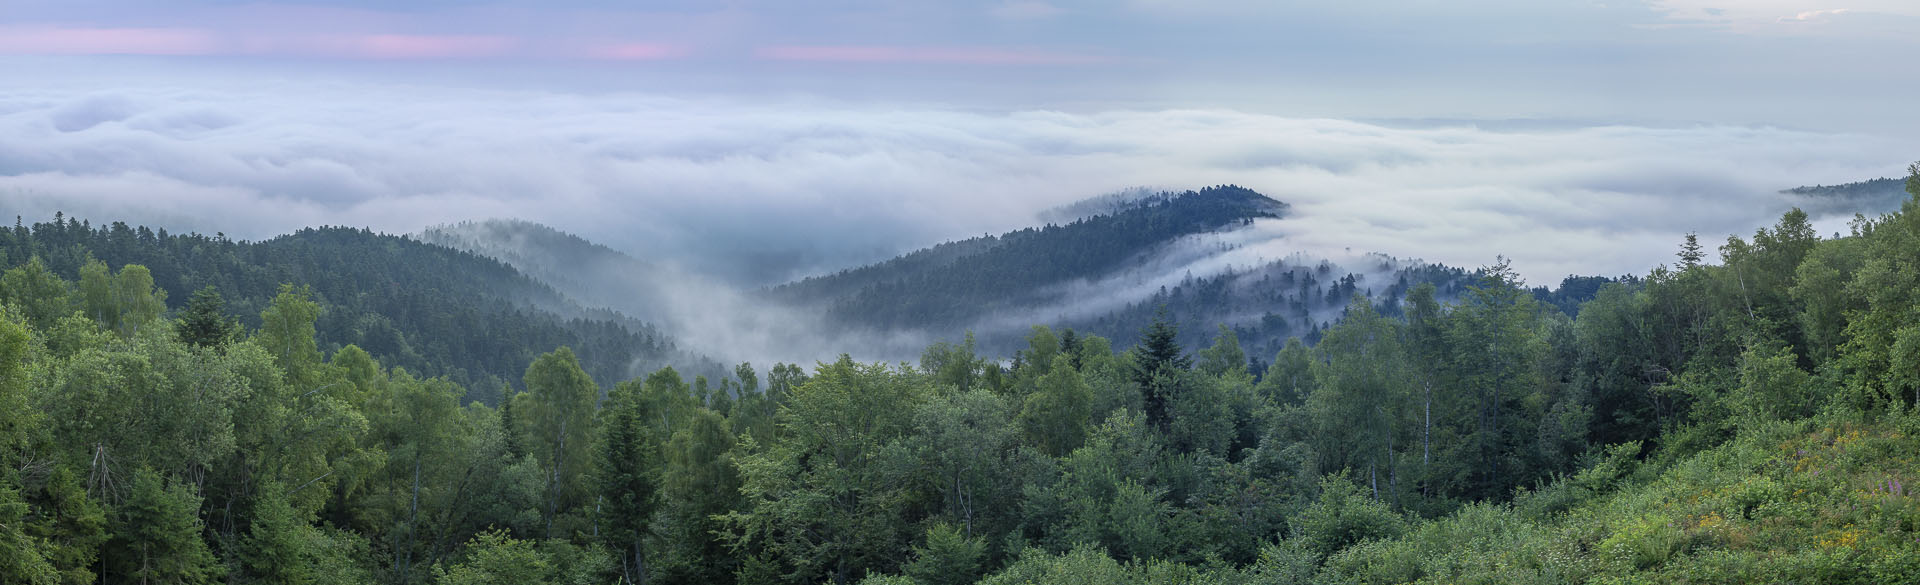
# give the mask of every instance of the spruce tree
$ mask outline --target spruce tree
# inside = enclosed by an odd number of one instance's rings
[[[88,498],[79,478],[65,466],[55,467],[39,487],[25,491],[22,495],[33,511],[34,518],[25,526],[26,533],[43,544],[42,554],[58,573],[57,582],[66,585],[84,585],[98,582],[95,570],[102,546],[107,540],[107,515],[100,505]]]
[[[224,300],[214,287],[208,286],[197,291],[193,294],[175,326],[176,335],[182,342],[203,347],[215,347],[223,345],[237,337],[239,328],[237,321],[223,313]]]
[[[135,474],[129,499],[120,507],[120,524],[115,531],[116,537],[115,550],[124,551],[114,557],[124,578],[116,580],[153,584],[195,584],[212,583],[225,572],[202,538],[202,523],[197,513],[200,501],[184,484],[165,485],[160,475],[149,469],[142,469]]]
[[[649,426],[641,396],[642,384],[631,381],[617,385],[609,394],[607,405],[601,413],[602,424],[596,446],[596,477],[601,505],[602,535],[609,549],[615,551],[626,580],[635,583],[645,582],[647,570],[643,546],[655,506],[658,482],[657,471],[660,449]]]
[[[659,512],[653,520],[653,534],[661,536],[667,541],[657,566],[663,582],[722,583],[732,576],[737,562],[723,539],[715,533],[724,527],[715,518],[740,507],[740,482],[733,458],[735,438],[728,430],[726,420],[716,413],[703,409],[693,411],[681,429],[666,443],[659,470]]]
[[[284,496],[285,488],[277,482],[269,482],[261,485],[252,507],[252,524],[241,544],[241,556],[248,573],[261,582],[284,584],[302,584],[312,582],[314,577],[307,559],[302,533],[307,527],[306,521],[288,504]]]
[[[1154,321],[1144,332],[1140,343],[1133,351],[1133,379],[1143,391],[1147,419],[1150,424],[1157,428],[1165,429],[1168,424],[1168,406],[1174,393],[1178,393],[1178,384],[1168,382],[1177,378],[1174,374],[1191,368],[1191,358],[1184,353],[1177,340],[1177,327],[1170,322],[1163,306],[1156,313]]]
[[[28,505],[22,501],[18,492],[5,478],[0,478],[0,577],[5,577],[8,583],[20,583],[24,585],[52,584],[57,582],[58,572],[43,556],[40,544],[21,528],[28,511]]]
[[[913,548],[914,559],[902,567],[904,571],[916,583],[931,585],[962,585],[975,582],[978,578],[987,547],[984,537],[967,537],[958,529],[947,523],[939,522],[929,527],[925,534],[925,545]]]
[[[1683,269],[1689,269],[1697,267],[1704,258],[1705,254],[1696,234],[1690,233],[1685,236],[1685,241],[1678,255]]]

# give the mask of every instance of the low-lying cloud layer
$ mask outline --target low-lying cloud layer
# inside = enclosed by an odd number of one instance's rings
[[[0,89],[0,208],[34,222],[58,210],[97,221],[119,220],[260,239],[312,224],[342,224],[398,233],[465,219],[506,216],[547,223],[656,262],[671,262],[736,283],[764,284],[878,259],[938,241],[1024,227],[1039,211],[1085,197],[1141,185],[1180,189],[1227,183],[1243,185],[1293,204],[1293,214],[1272,228],[1285,238],[1272,252],[1375,252],[1471,267],[1505,254],[1531,283],[1550,283],[1569,273],[1619,275],[1669,261],[1683,233],[1698,232],[1712,242],[1769,223],[1790,204],[1777,189],[1896,174],[1920,154],[1916,141],[1747,127],[1598,127],[1491,131],[1464,124],[1407,128],[1340,120],[1290,118],[1222,110],[981,112],[913,106],[884,107],[782,98],[709,100],[646,95],[457,90],[389,85],[283,84],[249,88]]]

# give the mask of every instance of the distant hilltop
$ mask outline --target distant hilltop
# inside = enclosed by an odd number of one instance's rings
[[[1872,215],[1897,211],[1908,196],[1903,179],[1884,178],[1834,185],[1803,186],[1779,191],[1783,194],[1794,196],[1796,205],[1815,215],[1846,215],[1860,213]]]

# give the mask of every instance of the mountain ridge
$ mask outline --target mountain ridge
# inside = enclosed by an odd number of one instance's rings
[[[201,287],[212,286],[226,298],[226,313],[257,327],[260,313],[285,284],[308,287],[324,309],[316,325],[323,350],[357,344],[385,363],[428,376],[446,375],[490,404],[502,386],[518,385],[521,363],[562,344],[574,347],[597,382],[609,385],[670,362],[698,370],[718,370],[706,359],[684,353],[656,327],[617,312],[581,306],[553,287],[491,257],[367,229],[329,226],[308,228],[257,241],[235,241],[219,235],[179,234],[116,222],[98,225],[58,215],[55,220],[0,230],[0,259],[14,267],[40,257],[53,272],[71,279],[87,261],[97,259],[114,268],[129,264],[146,266],[175,309]]]
[[[1161,201],[1077,220],[1065,225],[1052,224],[943,244],[873,264],[770,288],[773,298],[802,305],[823,305],[837,320],[888,328],[932,318],[928,325],[952,325],[1010,306],[1010,299],[1021,299],[1041,287],[1102,276],[1146,251],[1184,236],[1210,232],[1237,223],[1245,225],[1256,219],[1280,219],[1289,206],[1239,186],[1226,185],[1173,195]],[[926,293],[927,297],[917,298],[900,295],[909,289]],[[887,303],[886,297],[913,299],[899,303]]]
[[[1875,215],[1897,211],[1908,197],[1903,179],[1882,177],[1874,179],[1834,185],[1814,185],[1783,189],[1779,193],[1793,197],[1797,206],[1815,215],[1855,214]]]

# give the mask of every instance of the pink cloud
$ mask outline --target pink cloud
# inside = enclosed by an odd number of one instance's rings
[[[204,55],[217,53],[219,48],[214,36],[202,30],[178,28],[91,28],[38,25],[34,26],[0,27],[0,55]]]
[[[218,53],[230,55],[309,57],[389,60],[493,57],[507,55],[520,45],[520,39],[503,36],[376,34],[262,34],[254,33],[222,39]]]
[[[108,55],[209,56],[228,55],[393,60],[469,59],[499,57],[611,60],[656,60],[678,58],[691,54],[691,48],[679,44],[629,41],[616,41],[590,45],[543,43],[515,36],[370,33],[305,33],[279,34],[262,31],[218,33],[214,31],[186,28],[115,28],[27,25],[0,27],[0,55]]]
[[[958,64],[969,65],[1074,65],[1108,63],[1110,59],[1097,56],[982,48],[871,46],[775,46],[759,49],[755,55],[765,59],[789,61],[876,63]]]
[[[374,34],[364,35],[248,35],[223,37],[204,30],[177,28],[85,28],[42,26],[0,27],[0,55],[145,55],[168,56],[239,55],[280,55],[388,59],[410,59],[484,57],[505,54],[519,44],[516,38],[497,36]]]
[[[491,57],[505,54],[519,44],[513,37],[493,36],[376,34],[343,38],[343,56],[354,56],[377,59],[418,59]]]

